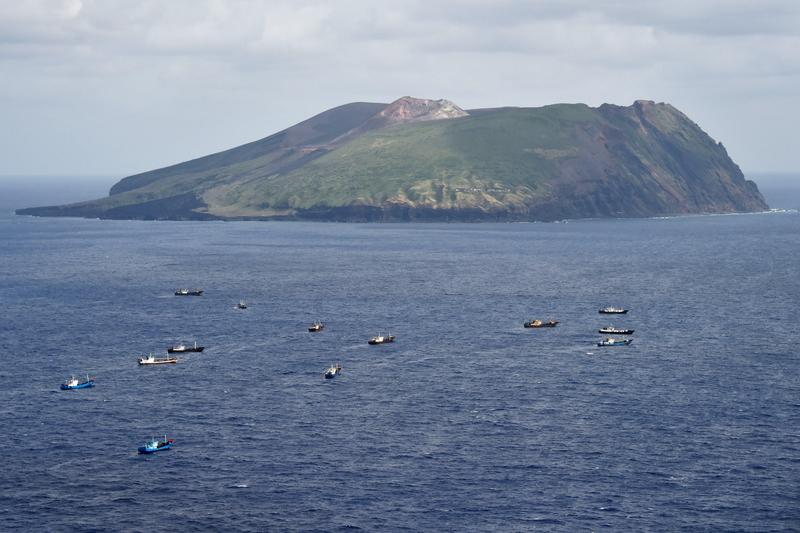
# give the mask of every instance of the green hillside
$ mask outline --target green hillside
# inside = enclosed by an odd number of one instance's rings
[[[767,208],[754,183],[746,181],[723,147],[672,106],[641,101],[627,107],[605,105],[595,109],[581,104],[563,104],[534,108],[505,108],[470,111],[469,115],[447,101],[422,101],[406,97],[392,104],[349,104],[322,114],[265,139],[207,157],[121,180],[107,199],[68,206],[44,208],[28,213],[126,218],[302,218],[340,220],[548,220],[579,217],[640,216],[680,213],[754,211]],[[442,108],[457,118],[441,117]]]

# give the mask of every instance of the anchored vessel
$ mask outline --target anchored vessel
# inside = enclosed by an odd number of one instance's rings
[[[395,336],[391,335],[385,336],[379,335],[372,338],[368,341],[368,344],[373,345],[383,344],[387,343],[391,343],[395,341]]]
[[[634,329],[618,329],[611,326],[599,328],[598,332],[602,334],[610,334],[625,335],[629,335],[634,333]]]
[[[621,339],[607,338],[597,343],[597,346],[601,347],[604,346],[615,346],[630,345],[633,341],[633,339]]]
[[[312,325],[308,327],[308,331],[311,332],[317,332],[321,331],[325,328],[324,324],[318,321],[317,321],[312,324]]]
[[[139,447],[138,450],[139,454],[150,454],[161,451],[170,449],[176,440],[172,439],[167,439],[166,434],[163,441],[153,438],[146,442],[144,446]]]
[[[170,364],[174,364],[178,362],[178,359],[175,357],[170,357],[156,358],[151,354],[145,357],[141,357],[137,360],[139,365],[151,365]]]
[[[600,309],[598,312],[601,314],[627,314],[628,310],[627,309],[616,307],[610,306]]]
[[[181,288],[176,290],[174,294],[177,296],[200,296],[205,292],[201,289],[196,289],[192,290],[187,288]]]
[[[549,320],[545,322],[537,319],[533,320],[524,323],[524,328],[537,328],[550,327],[554,327],[560,322],[555,320]]]
[[[188,346],[181,344],[168,348],[167,351],[169,353],[176,353],[197,352],[202,352],[205,348],[202,346],[198,346],[195,341],[194,346]]]
[[[324,375],[325,379],[332,379],[342,371],[342,366],[338,363],[335,365],[331,365],[326,371]]]
[[[73,376],[72,376],[67,380],[60,386],[61,390],[73,390],[94,387],[95,383],[95,378],[90,378],[87,374],[86,381],[81,381]]]

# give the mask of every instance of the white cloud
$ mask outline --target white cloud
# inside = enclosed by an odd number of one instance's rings
[[[0,120],[18,126],[0,144],[0,172],[108,170],[142,170],[263,136],[331,106],[354,100],[386,101],[403,94],[449,98],[466,107],[505,105],[541,105],[554,101],[571,101],[628,103],[636,97],[672,101],[727,145],[735,159],[750,168],[797,168],[785,124],[764,124],[760,117],[800,118],[792,100],[800,87],[800,5],[793,1],[676,0],[672,2],[563,0],[513,1],[401,0],[387,4],[364,0],[323,1],[209,0],[24,0],[0,3],[0,78]],[[27,157],[24,144],[52,142],[51,158]],[[83,141],[64,151],[57,140],[76,135]],[[745,130],[725,117],[734,116],[755,126]],[[754,108],[753,98],[762,99],[770,109]],[[759,155],[768,144],[770,158]]]

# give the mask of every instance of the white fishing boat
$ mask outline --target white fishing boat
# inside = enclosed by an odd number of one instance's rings
[[[326,371],[324,375],[325,379],[331,379],[337,376],[342,370],[342,365],[338,363],[335,365],[331,365]]]
[[[178,362],[177,357],[168,357],[158,358],[151,354],[150,355],[141,357],[137,360],[139,365],[151,365],[170,364],[174,364]]]
[[[377,345],[382,344],[391,343],[395,341],[395,336],[391,335],[377,335],[369,340],[367,344],[373,345]]]

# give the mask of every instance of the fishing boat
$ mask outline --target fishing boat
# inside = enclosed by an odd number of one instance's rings
[[[241,310],[247,309],[248,306],[244,300],[241,300],[236,306],[237,309],[243,309]]]
[[[151,438],[150,440],[146,442],[144,446],[139,447],[138,450],[139,454],[149,454],[170,449],[175,442],[175,439],[167,439],[166,434],[163,440],[159,440],[155,438]]]
[[[201,289],[196,289],[192,290],[187,288],[180,288],[173,293],[177,296],[200,296],[205,292]]]
[[[602,334],[630,335],[634,333],[634,329],[620,329],[610,326],[607,327],[599,328],[598,332]]]
[[[553,320],[549,320],[545,322],[537,319],[526,322],[523,324],[525,328],[534,328],[555,327],[560,321]]]
[[[176,364],[179,360],[175,357],[170,357],[156,358],[153,354],[149,354],[151,355],[141,357],[137,360],[139,365],[149,365],[172,364]]]
[[[600,309],[598,312],[601,314],[627,314],[628,310],[627,309],[616,307],[610,306]]]
[[[61,390],[74,390],[94,387],[95,383],[95,378],[90,378],[87,374],[86,381],[81,381],[73,376],[60,385]]]
[[[342,366],[338,363],[335,365],[331,365],[326,371],[324,375],[325,379],[332,379],[342,371]]]
[[[390,335],[385,336],[379,335],[370,339],[368,342],[369,345],[376,345],[390,343],[394,342],[396,336]]]
[[[630,345],[633,341],[633,339],[621,339],[607,338],[597,343],[597,347],[608,346],[625,346]]]
[[[308,331],[311,332],[317,332],[321,331],[325,328],[324,324],[318,321],[317,321],[312,324],[312,325],[308,327]]]
[[[198,352],[202,352],[205,348],[202,346],[198,346],[195,340],[194,346],[188,346],[181,344],[167,348],[167,353],[177,353]]]

